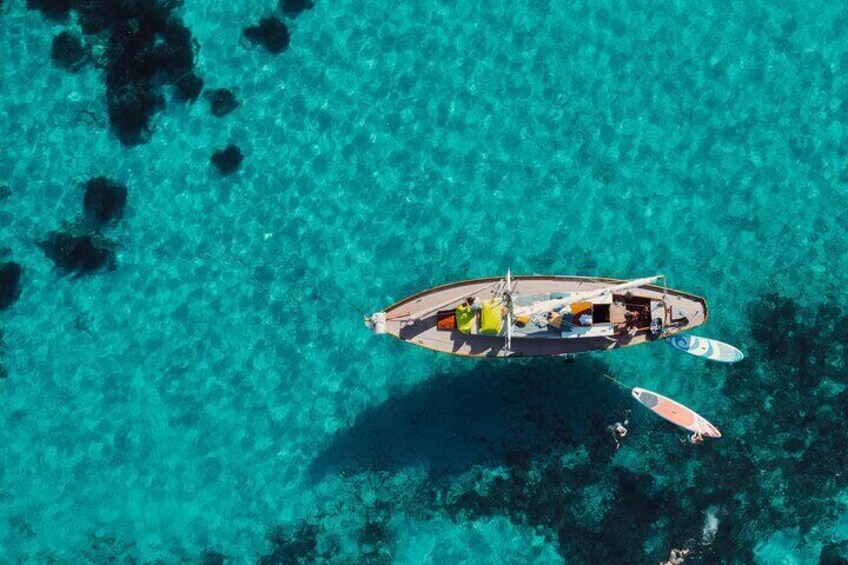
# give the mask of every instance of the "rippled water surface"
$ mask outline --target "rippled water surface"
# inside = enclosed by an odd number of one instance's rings
[[[58,15],[48,0],[6,0],[0,8],[0,258],[23,266],[19,298],[0,313],[0,428],[0,552],[9,563],[651,563],[688,544],[699,563],[832,563],[848,558],[846,351],[848,312],[844,298],[848,178],[848,9],[842,3],[742,2],[387,1],[320,0],[297,15],[268,0],[191,1],[163,8],[162,33],[143,61],[153,69],[145,80],[128,79],[118,57],[148,23],[143,17],[87,35],[81,9]],[[708,297],[712,312],[700,334],[738,345],[749,357],[737,366],[710,365],[659,344],[562,361],[481,362],[437,355],[364,330],[361,314],[438,283],[506,272],[585,274],[626,278],[665,273],[673,286]],[[699,446],[641,409],[600,373],[668,395],[696,409],[720,428],[725,437]],[[56,230],[104,239],[115,260],[91,273],[65,272],[46,256],[43,242]],[[121,218],[96,227],[82,212],[86,182],[101,175],[125,185],[129,199]],[[205,94],[191,104],[176,100],[174,83],[188,71],[203,79],[205,90],[233,88],[239,105],[224,117],[213,117]],[[272,14],[289,27],[290,46],[276,55],[245,39],[241,30]],[[65,30],[81,38],[85,55],[70,71],[51,59],[53,37]],[[162,97],[134,140],[120,132],[146,91]],[[215,171],[209,156],[230,144],[240,147],[244,160],[230,176]],[[629,410],[632,428],[618,452],[605,428]],[[183,40],[191,56],[173,71],[173,46]]]

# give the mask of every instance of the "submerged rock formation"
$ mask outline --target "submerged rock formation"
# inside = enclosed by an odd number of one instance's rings
[[[180,101],[188,103],[192,103],[196,101],[202,91],[204,84],[204,80],[193,73],[188,73],[177,80],[175,84],[175,98]]]
[[[111,0],[27,0],[28,8],[38,10],[51,20],[68,20],[71,12],[76,11],[83,34],[106,34],[105,80],[107,109],[112,129],[122,144],[131,145],[145,142],[149,138],[151,118],[166,104],[161,90],[164,85],[175,85],[184,81],[177,89],[185,93],[180,99],[191,102],[193,93],[199,94],[197,81],[183,78],[193,73],[195,47],[189,30],[173,11],[181,3],[168,0],[159,0],[115,2]],[[79,63],[77,43],[71,34],[61,34],[62,39],[54,46],[63,64],[75,65]]]
[[[77,71],[83,67],[88,60],[88,54],[82,42],[81,38],[70,32],[64,31],[54,37],[51,50],[51,57],[55,65],[66,70],[73,72]]]
[[[238,146],[231,144],[224,149],[215,151],[210,159],[211,164],[217,169],[219,173],[226,176],[236,171],[239,167],[244,157]]]
[[[203,551],[201,555],[200,561],[200,565],[226,565],[227,559],[225,555],[219,552],[213,551],[208,549]]]
[[[273,54],[278,54],[284,51],[288,48],[290,41],[290,34],[288,29],[284,22],[275,16],[269,16],[261,19],[258,25],[250,26],[243,30],[243,35],[252,43],[261,45],[268,51]]]
[[[830,541],[824,544],[819,559],[819,565],[845,565],[848,561],[848,540],[841,541]]]
[[[236,109],[240,105],[232,89],[219,88],[207,91],[205,96],[210,105],[210,110],[215,117],[222,117],[227,115]]]
[[[85,186],[84,209],[88,217],[102,224],[121,218],[127,201],[127,186],[104,177],[95,177],[87,182]]]
[[[164,99],[161,93],[161,84],[172,84],[193,69],[194,53],[189,30],[170,14],[171,4],[152,2],[148,9],[141,8],[147,4],[133,2],[119,5],[128,7],[123,15],[112,22],[107,56],[106,79],[108,112],[113,129],[123,144],[133,144],[146,141],[150,133],[149,124],[153,114],[164,106]]]
[[[267,537],[272,549],[269,553],[260,557],[258,561],[259,565],[271,565],[279,563],[312,563],[319,562],[319,558],[318,543],[319,528],[315,524],[303,523],[293,532],[287,531],[281,527],[274,528]]]
[[[63,20],[67,19],[73,6],[73,0],[27,0],[26,4],[29,9],[39,10],[47,18],[53,20]]]
[[[280,9],[289,16],[296,16],[302,12],[313,8],[315,4],[314,0],[280,0],[279,3]]]
[[[0,311],[4,310],[8,308],[17,301],[21,293],[21,286],[20,281],[23,270],[19,264],[11,261],[0,263]]]
[[[67,273],[81,274],[92,273],[105,267],[109,270],[116,269],[115,243],[96,231],[85,231],[75,226],[69,229],[51,232],[46,239],[37,243],[45,254],[59,268]]]

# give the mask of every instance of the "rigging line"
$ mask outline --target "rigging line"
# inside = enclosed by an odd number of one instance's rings
[[[337,296],[349,306],[359,313],[364,319],[368,317],[363,310],[359,308],[351,301],[347,297],[342,294],[340,290],[336,289]]]
[[[625,384],[606,373],[597,373],[609,379],[620,386],[630,391],[633,389],[629,386]]]

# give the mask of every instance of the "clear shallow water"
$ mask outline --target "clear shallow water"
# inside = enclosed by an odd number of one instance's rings
[[[12,562],[200,561],[219,552],[236,563],[314,554],[332,562],[587,562],[611,552],[623,562],[656,562],[690,539],[700,540],[710,511],[719,519],[715,538],[695,553],[700,561],[816,563],[825,544],[845,540],[844,433],[833,422],[844,410],[844,312],[846,153],[846,11],[838,5],[811,10],[803,3],[707,6],[541,2],[461,3],[321,2],[291,22],[290,50],[276,57],[242,44],[240,30],[273,8],[251,2],[188,2],[177,12],[201,47],[195,67],[209,88],[234,86],[243,105],[225,119],[212,118],[205,103],[166,105],[149,143],[126,149],[108,130],[101,73],[91,67],[72,75],[49,64],[51,37],[67,27],[10,1],[0,11],[0,178],[14,193],[0,203],[0,241],[25,268],[22,297],[0,316],[8,378],[0,383],[3,442],[0,481],[0,550]],[[588,358],[571,365],[548,362],[481,363],[444,357],[367,334],[353,305],[371,311],[422,288],[449,280],[502,273],[509,266],[516,272],[556,272],[628,277],[664,272],[674,286],[708,296],[712,317],[701,333],[740,345],[750,358],[736,369],[704,364],[659,345]],[[83,181],[102,173],[129,185],[125,218],[107,233],[120,244],[117,270],[74,279],[57,272],[32,241],[80,215]],[[695,450],[678,443],[681,435],[638,411],[626,446],[616,454],[604,428],[631,406],[628,396],[596,375],[602,371],[685,402],[716,423],[726,437]],[[208,165],[209,154],[230,142],[240,144],[246,159],[239,173],[221,179]]]

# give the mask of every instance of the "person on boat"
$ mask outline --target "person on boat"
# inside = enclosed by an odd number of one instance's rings
[[[461,333],[466,335],[471,334],[474,329],[477,316],[479,309],[479,304],[476,296],[472,295],[465,299],[462,303],[457,306],[455,310],[456,322],[456,329]]]
[[[625,327],[628,332],[637,329],[636,325],[639,317],[639,313],[631,310],[627,310],[624,315],[625,319]]]

